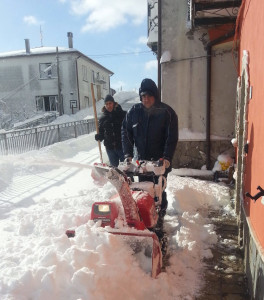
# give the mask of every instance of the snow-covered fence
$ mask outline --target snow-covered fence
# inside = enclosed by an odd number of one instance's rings
[[[90,133],[95,131],[95,122],[93,118],[88,120],[84,120],[53,125],[49,125],[40,127],[30,128],[12,131],[5,133],[0,134],[0,155],[18,154],[37,149],[53,144],[58,142],[68,140],[66,139],[76,138],[81,135]]]
[[[34,118],[30,118],[28,121],[24,121],[19,123],[14,124],[14,130],[29,128],[35,127],[38,126],[45,124],[48,124],[54,121],[57,117],[57,116],[56,112],[47,112],[43,115],[39,115],[41,116],[36,115]]]

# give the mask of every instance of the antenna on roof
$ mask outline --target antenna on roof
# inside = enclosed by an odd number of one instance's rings
[[[43,37],[41,25],[40,26],[40,35],[41,47],[43,47]]]

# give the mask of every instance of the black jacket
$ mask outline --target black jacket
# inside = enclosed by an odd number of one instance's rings
[[[115,103],[115,104],[114,108],[112,112],[107,111],[105,107],[102,108],[103,115],[100,117],[99,122],[99,129],[100,141],[104,140],[104,144],[106,148],[110,150],[117,149],[122,149],[121,136],[121,130],[122,122],[126,114],[126,110],[125,112],[118,103]]]
[[[145,160],[150,160],[152,159],[157,160],[163,157],[171,162],[178,140],[178,117],[172,108],[168,105],[157,100],[155,100],[155,104],[148,110],[140,103],[133,106],[128,112],[123,122],[122,131],[122,142],[124,155],[127,156],[133,157],[133,145],[135,145],[137,151],[138,159]]]

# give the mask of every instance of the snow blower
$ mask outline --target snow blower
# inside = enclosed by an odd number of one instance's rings
[[[108,201],[100,202],[95,202],[92,207],[91,214],[91,220],[96,222],[100,221],[102,227],[106,227],[107,231],[113,234],[118,235],[131,247],[140,265],[146,272],[150,272],[154,278],[161,272],[162,264],[162,255],[159,240],[154,230],[158,220],[158,214],[161,205],[162,193],[166,187],[166,179],[162,176],[165,172],[165,168],[163,164],[163,159],[158,161],[143,161],[129,164],[121,163],[117,168],[109,166],[105,164],[95,164],[92,175],[95,180],[101,183],[105,179],[114,185],[118,193]],[[119,218],[119,208],[116,200],[119,196],[124,210],[124,219],[126,226],[120,229],[116,228],[116,222]],[[134,182],[135,176],[155,176],[159,176],[158,185],[150,181],[140,182]]]

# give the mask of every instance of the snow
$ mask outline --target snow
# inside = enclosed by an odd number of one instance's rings
[[[76,121],[94,118],[94,113],[93,106],[92,106],[77,112],[76,114],[70,115],[65,115],[58,117],[54,122],[53,120],[52,124],[59,124],[63,123]],[[139,101],[139,98],[137,93],[132,91],[133,92],[119,92],[114,95],[115,102],[116,102],[122,106],[124,102],[132,102],[132,105],[137,102],[134,101]],[[98,117],[100,116],[102,108],[104,105],[104,99],[102,99],[96,102],[96,110]]]
[[[168,178],[167,194],[169,203],[165,220],[165,227],[169,237],[169,265],[155,280],[140,267],[131,250],[121,238],[108,232],[90,219],[91,207],[94,201],[103,201],[115,195],[115,188],[109,183],[103,186],[96,185],[91,178],[91,167],[94,162],[99,162],[99,152],[93,134],[58,143],[42,149],[18,155],[1,157],[0,168],[0,295],[0,300],[24,300],[28,299],[39,300],[72,300],[161,299],[194,299],[203,285],[204,258],[212,256],[211,248],[217,241],[217,236],[208,216],[208,209],[223,209],[225,214],[233,214],[230,204],[229,189],[226,185],[180,176],[178,170],[173,169]],[[66,229],[76,229],[76,236],[69,239],[65,234]]]
[[[170,62],[171,58],[171,54],[170,51],[166,50],[167,51],[164,51],[161,57],[160,63],[163,63]]]
[[[204,133],[198,132],[194,132],[187,128],[181,128],[183,129],[179,130],[179,140],[197,141],[201,141],[206,140],[206,134]],[[212,135],[210,135],[210,139],[213,140],[227,140],[228,138],[220,136]]]
[[[30,54],[37,54],[52,53],[56,53],[56,47],[37,47],[35,48],[30,48]],[[23,50],[21,50],[5,52],[0,53],[0,57],[6,57],[24,55],[29,55],[24,48]],[[58,51],[61,52],[68,52],[79,51],[77,50],[72,48],[58,47]]]

